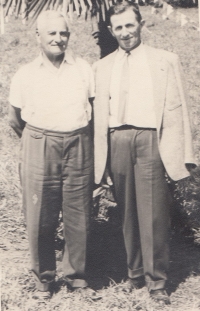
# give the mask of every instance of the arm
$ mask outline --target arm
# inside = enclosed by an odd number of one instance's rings
[[[113,184],[112,180],[110,176],[109,170],[106,165],[106,167],[102,178],[102,179],[100,183],[100,185],[104,188],[111,188],[109,187],[113,185]],[[94,98],[90,98],[89,101],[92,107],[92,117],[91,122],[92,132],[92,136],[94,140],[94,112],[93,108]]]
[[[22,132],[25,126],[25,122],[21,119],[21,109],[13,106],[11,105],[9,105],[9,124],[13,129],[15,131],[19,138],[21,138],[22,134]]]
[[[179,57],[177,57],[174,65],[175,67],[175,72],[179,90],[180,95],[182,104],[183,120],[184,129],[185,141],[185,163],[188,170],[192,169],[196,166],[196,162],[194,156],[193,146],[192,133],[192,122],[189,109],[192,108],[188,105],[189,103],[189,99],[187,94],[184,75],[182,67],[179,60]]]
[[[21,114],[23,103],[23,97],[24,83],[23,83],[25,75],[24,74],[24,70],[23,68],[19,70],[18,70],[16,74],[13,77],[11,81],[10,91],[9,98],[9,111],[8,116],[9,120],[9,124],[13,129],[15,131],[19,138],[22,136],[22,132],[25,126],[25,123],[23,119],[22,121]]]

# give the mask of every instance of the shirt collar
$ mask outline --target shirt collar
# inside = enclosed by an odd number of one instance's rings
[[[140,45],[134,49],[130,51],[131,58],[132,56],[136,57],[135,56],[140,54],[143,50],[143,43],[140,43]],[[127,51],[123,50],[120,46],[118,49],[118,54],[117,52],[119,59],[121,59],[125,56],[126,52]]]
[[[75,64],[75,58],[72,53],[71,51],[66,51],[64,55],[64,58],[63,63],[66,63],[71,65]],[[44,64],[46,60],[45,59],[43,53],[41,52],[37,58],[36,58],[34,62],[35,62],[35,64],[39,67]]]

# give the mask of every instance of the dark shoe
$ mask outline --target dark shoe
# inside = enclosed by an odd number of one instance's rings
[[[41,300],[41,301],[45,300],[49,300],[51,298],[52,294],[50,291],[41,291],[37,290],[33,293],[32,298],[34,299]]]
[[[150,296],[153,300],[161,305],[167,305],[171,303],[170,300],[170,299],[165,289],[159,289],[157,290],[151,290],[150,292]]]
[[[97,293],[97,292],[92,289],[88,287],[81,287],[83,288],[78,287],[77,288],[73,288],[73,292],[80,294],[85,298],[88,298],[94,300],[98,300],[102,298],[102,296]]]
[[[55,289],[55,285],[56,285],[54,280],[50,282],[40,282],[38,279],[36,282],[36,288],[34,292],[33,293],[32,298],[34,299],[43,300],[47,300],[51,298]]]
[[[142,286],[143,288],[143,279],[140,277],[136,278],[129,278],[125,281],[123,289],[123,291],[130,293],[132,292],[132,290],[141,288]]]

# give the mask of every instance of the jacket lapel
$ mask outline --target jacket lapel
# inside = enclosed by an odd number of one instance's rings
[[[164,106],[165,98],[166,94],[167,78],[167,70],[166,63],[163,59],[160,53],[156,53],[156,49],[149,47],[145,45],[145,46],[147,57],[149,61],[150,70],[152,77],[153,87],[155,106],[155,111],[156,115],[157,125],[158,134],[160,134],[160,131],[162,123]]]
[[[101,90],[103,90],[104,94],[108,95],[109,97],[110,89],[110,84],[112,69],[114,62],[115,56],[117,52],[117,50],[105,58],[100,61],[102,61],[99,70],[100,68],[100,73],[99,75],[100,81],[97,81],[98,84],[99,82],[101,86]]]
[[[96,115],[100,116],[102,116],[96,119],[101,119],[101,124],[98,125],[101,126],[104,131],[107,131],[109,119],[109,110],[110,88],[110,84],[112,69],[114,62],[116,52],[114,52],[108,56],[100,61],[98,64],[96,78]],[[98,113],[97,111],[98,108]]]

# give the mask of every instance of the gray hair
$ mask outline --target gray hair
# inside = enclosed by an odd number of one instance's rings
[[[48,20],[52,19],[56,19],[63,18],[66,24],[66,29],[69,30],[68,23],[66,17],[59,12],[54,10],[46,10],[48,11],[44,11],[38,16],[36,24],[36,31],[38,32],[42,31],[41,30],[44,26]]]

